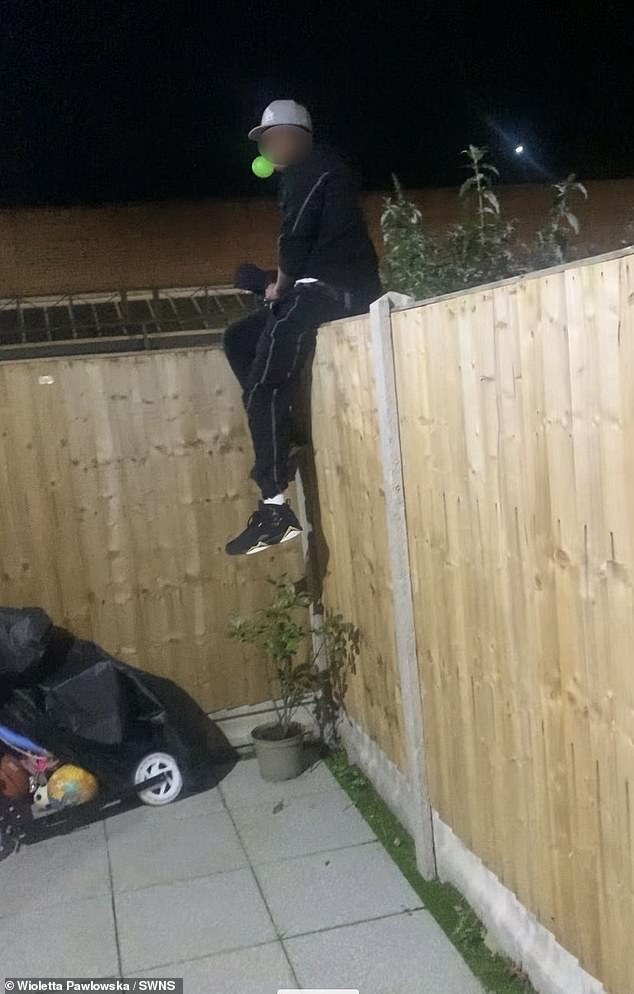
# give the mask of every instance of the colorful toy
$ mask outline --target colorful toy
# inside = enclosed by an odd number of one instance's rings
[[[26,796],[29,792],[29,776],[27,772],[17,759],[9,754],[5,754],[0,759],[0,794],[9,799],[14,799]]]
[[[33,794],[33,803],[36,808],[43,810],[49,808],[50,804],[48,793],[48,788],[47,784],[39,784],[36,788]]]
[[[47,801],[52,802],[60,802],[65,806],[71,806],[85,803],[94,799],[98,793],[98,786],[96,778],[89,772],[77,766],[70,764],[66,764],[58,768],[50,777],[47,784]]]

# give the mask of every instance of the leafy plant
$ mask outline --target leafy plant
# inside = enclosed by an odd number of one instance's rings
[[[515,221],[504,220],[499,199],[493,188],[499,170],[487,159],[487,149],[470,144],[461,154],[467,158],[465,167],[471,172],[460,188],[459,195],[468,213],[463,223],[451,225],[444,233],[432,234],[425,230],[421,211],[405,197],[398,181],[394,176],[394,193],[385,199],[381,222],[385,250],[383,272],[385,287],[422,299],[483,284],[563,261],[569,250],[570,241],[579,231],[578,220],[572,209],[572,200],[577,196],[588,196],[585,187],[572,175],[553,186],[553,201],[545,223],[538,233],[534,245],[522,247],[517,236]]]
[[[587,188],[576,180],[575,174],[570,174],[566,179],[553,185],[553,199],[546,223],[537,233],[533,255],[534,267],[561,264],[567,258],[571,236],[579,234],[580,227],[578,219],[572,210],[571,200],[577,195],[587,199]]]
[[[493,178],[499,177],[499,172],[494,165],[486,161],[487,149],[470,144],[462,153],[468,160],[466,167],[471,173],[459,189],[459,196],[472,210],[472,217],[463,223],[450,227],[444,243],[445,270],[452,290],[493,281],[516,271],[518,267],[511,245],[515,223],[502,220],[499,200],[493,190]]]
[[[514,224],[497,218],[495,224],[487,224],[483,232],[479,220],[470,220],[462,224],[452,226],[445,237],[443,269],[446,288],[443,292],[448,292],[495,281],[520,271],[520,263],[515,256],[512,245]]]
[[[493,177],[497,175],[497,168],[485,160],[486,150],[470,144],[463,153],[469,159],[467,167],[472,173],[461,186],[459,195],[471,213],[462,224],[452,225],[443,236],[425,233],[421,211],[405,198],[398,180],[394,177],[394,194],[385,200],[381,223],[383,238],[386,249],[383,274],[385,283],[388,288],[422,299],[502,278],[517,269],[511,245],[515,225],[500,218],[500,203],[492,188]]]
[[[482,924],[472,909],[464,902],[454,906],[457,919],[454,931],[456,937],[460,943],[473,944],[479,943],[482,939],[484,932]]]
[[[347,688],[348,674],[354,671],[360,644],[360,631],[338,614],[326,612],[321,626],[311,626],[305,623],[307,609],[314,603],[310,594],[285,574],[276,580],[268,580],[274,589],[272,603],[245,618],[235,615],[229,619],[228,637],[263,648],[271,692],[281,737],[291,735],[296,713],[309,692],[317,692],[315,707],[322,735],[330,728],[334,735]]]
[[[361,635],[359,630],[350,622],[345,621],[342,615],[326,611],[321,626],[316,630],[319,644],[315,659],[317,668],[316,677],[316,688],[318,692],[313,709],[322,740],[333,746],[339,746],[339,722],[348,688],[348,675],[356,673],[356,660],[360,650]]]
[[[394,195],[384,199],[384,207],[381,217],[381,226],[383,241],[386,249],[383,271],[384,282],[389,289],[411,295],[419,299],[431,296],[438,292],[437,273],[434,261],[436,245],[433,239],[425,234],[422,225],[422,214],[416,206],[405,198],[398,178],[393,174]]]
[[[489,150],[471,144],[461,153],[470,161],[466,167],[473,174],[465,180],[460,189],[459,194],[461,199],[474,198],[481,242],[485,241],[488,217],[500,218],[500,204],[492,189],[492,176],[499,177],[499,172],[495,166],[485,161],[485,156]]]

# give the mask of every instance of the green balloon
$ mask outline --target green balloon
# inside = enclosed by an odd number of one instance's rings
[[[252,161],[252,171],[257,177],[263,179],[268,178],[274,173],[274,165],[268,159],[261,155],[259,155]]]

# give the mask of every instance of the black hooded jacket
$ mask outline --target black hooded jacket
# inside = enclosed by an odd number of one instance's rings
[[[332,150],[316,146],[306,159],[284,170],[281,176],[279,203],[282,214],[282,224],[279,239],[279,268],[290,279],[313,278],[370,300],[381,294],[376,253],[368,234],[351,171]]]

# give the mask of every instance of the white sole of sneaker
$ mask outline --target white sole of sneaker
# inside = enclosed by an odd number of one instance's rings
[[[289,527],[287,531],[279,543],[269,545],[269,544],[260,541],[258,544],[247,551],[246,555],[253,555],[266,550],[275,548],[276,546],[292,540],[301,534],[301,530],[294,527]]]
[[[301,534],[301,529],[290,527],[287,531],[285,535],[279,544],[289,541],[297,537]]]

